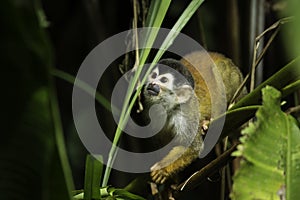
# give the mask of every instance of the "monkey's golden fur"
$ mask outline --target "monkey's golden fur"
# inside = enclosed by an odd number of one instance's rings
[[[195,95],[186,104],[190,105],[186,108],[190,109],[182,112],[190,113],[190,115],[184,114],[189,119],[186,121],[193,120],[193,113],[200,112],[199,127],[188,127],[196,130],[197,132],[196,136],[191,143],[191,145],[187,147],[179,145],[174,147],[163,159],[152,166],[151,171],[151,177],[154,182],[159,183],[164,183],[169,178],[175,175],[182,170],[196,159],[203,149],[203,143],[202,138],[204,122],[211,120],[211,117],[220,114],[225,111],[221,108],[225,103],[225,110],[237,89],[243,81],[243,77],[239,69],[233,63],[230,59],[218,53],[209,53],[202,51],[196,51],[185,56],[180,61],[190,72],[192,74],[194,81],[194,89]],[[178,133],[170,133],[164,130],[164,137],[168,137],[168,135],[176,134]],[[225,93],[221,91],[222,87],[218,87],[221,81],[224,85]],[[246,89],[243,90],[239,98],[246,94]],[[212,110],[212,102],[217,105],[216,109]],[[195,101],[198,101],[198,108],[195,108]],[[209,90],[208,85],[212,86]],[[219,76],[215,74],[219,72]],[[221,102],[225,100],[227,102]],[[214,112],[212,116],[212,111]]]

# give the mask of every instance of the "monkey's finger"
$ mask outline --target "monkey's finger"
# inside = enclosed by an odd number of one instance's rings
[[[157,182],[155,183],[161,184],[161,179],[162,181],[163,175],[162,177],[159,173],[155,181]]]
[[[159,172],[160,171],[154,171],[156,172],[152,174],[152,179],[155,183],[160,184],[161,184],[161,181],[163,177]]]
[[[167,177],[162,177],[161,181],[160,182],[162,185],[167,179]]]
[[[163,171],[154,171],[156,172],[152,172],[151,175],[153,181],[158,184],[162,184],[166,181],[168,177],[166,173]]]
[[[152,173],[151,171],[151,176],[152,180],[156,180],[158,176],[158,175],[157,171],[153,171]]]
[[[150,169],[152,172],[160,169],[161,167],[160,168],[159,163],[155,163]]]

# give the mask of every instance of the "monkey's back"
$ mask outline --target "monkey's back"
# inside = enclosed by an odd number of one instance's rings
[[[192,73],[195,83],[195,92],[198,98],[199,104],[199,110],[201,114],[201,119],[211,119],[211,105],[212,101],[211,98],[216,98],[213,102],[217,104],[217,106],[224,104],[224,102],[220,102],[225,99],[221,97],[222,91],[216,91],[221,88],[218,84],[220,84],[219,80],[214,77],[221,77],[225,88],[226,100],[227,107],[234,94],[243,80],[243,77],[238,67],[233,64],[232,60],[219,53],[201,51],[197,51],[186,55],[181,61],[190,71]],[[245,88],[239,98],[246,94]],[[219,76],[215,75],[219,72]]]

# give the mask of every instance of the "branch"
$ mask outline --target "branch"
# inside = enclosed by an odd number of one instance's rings
[[[199,185],[210,175],[214,172],[222,167],[229,161],[233,159],[233,157],[231,157],[231,154],[234,150],[235,152],[236,146],[239,144],[234,144],[230,149],[226,151],[220,156],[211,162],[200,170],[196,172],[192,175],[185,181],[183,183],[179,184],[175,190],[180,193],[189,191],[195,188]]]

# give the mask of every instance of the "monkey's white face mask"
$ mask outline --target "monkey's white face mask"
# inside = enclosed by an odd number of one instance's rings
[[[189,85],[187,80],[185,80],[184,76],[180,74],[180,73],[173,69],[167,68],[163,65],[159,65],[159,66],[155,68],[149,75],[144,89],[144,93],[145,99],[147,103],[156,104],[162,104],[167,110],[172,109],[176,106],[182,104],[186,103],[192,97],[193,93],[193,88]]]

